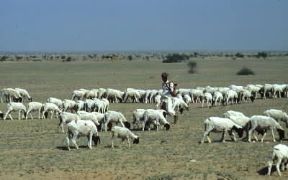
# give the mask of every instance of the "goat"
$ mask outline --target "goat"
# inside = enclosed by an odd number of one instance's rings
[[[77,150],[79,148],[75,140],[81,136],[87,136],[88,138],[88,148],[91,149],[92,149],[92,139],[95,145],[97,145],[99,141],[100,144],[100,138],[95,124],[94,123],[94,122],[87,120],[89,121],[83,120],[76,120],[78,121],[73,120],[67,124],[68,130],[66,141],[68,150],[70,151],[70,139],[75,146]]]
[[[104,127],[105,131],[107,131],[107,128],[108,124],[117,123],[115,124],[119,123],[124,127],[130,128],[130,124],[125,117],[121,112],[113,111],[109,111],[104,114],[104,122],[105,120]]]
[[[266,131],[269,129],[270,129],[272,134],[273,140],[273,142],[275,142],[274,129],[278,130],[279,138],[281,141],[285,136],[285,132],[278,122],[271,117],[259,115],[255,115],[251,117],[250,120],[247,125],[248,125],[249,130],[248,135],[248,142],[251,142],[251,138],[252,132],[256,141],[258,141],[257,137],[254,134],[254,130],[257,129],[264,129],[265,131],[261,140],[261,142],[263,142],[266,135]]]
[[[286,162],[286,169],[288,169],[288,162],[287,164],[288,158],[288,146],[283,144],[278,144],[273,147],[273,152],[271,160],[268,161],[268,170],[267,175],[269,175],[270,177],[272,167],[273,165],[273,161],[276,160],[277,160],[276,167],[279,177],[280,175],[281,177],[280,166],[282,163],[282,167],[281,168],[283,172],[284,170],[284,165]]]
[[[208,142],[211,143],[211,141],[209,137],[210,132],[222,132],[222,142],[225,142],[225,136],[227,132],[228,132],[231,137],[232,140],[236,141],[236,137],[234,131],[236,131],[237,132],[239,137],[241,138],[243,136],[243,132],[242,127],[235,123],[231,120],[227,118],[215,117],[208,117],[204,122],[204,129],[205,131],[203,137],[201,141],[201,144],[204,143],[205,138],[207,137]]]
[[[25,119],[26,117],[26,108],[23,103],[19,102],[11,102],[7,104],[7,112],[5,114],[4,119],[5,121],[7,117],[9,114],[10,119],[13,120],[13,119],[10,113],[13,111],[19,111],[19,114],[18,119],[21,120],[22,113],[23,111],[24,117]]]
[[[33,111],[38,111],[38,119],[42,118],[41,117],[41,110],[43,106],[43,104],[39,102],[29,102],[28,104],[28,108],[27,112],[26,119],[28,119],[28,115],[30,114],[32,121],[33,119],[33,117],[31,113]]]
[[[117,137],[122,139],[122,142],[124,142],[124,140],[127,140],[128,144],[129,149],[131,145],[130,144],[130,139],[134,140],[133,141],[133,144],[139,144],[140,138],[129,130],[128,128],[124,127],[114,126],[111,131],[112,139],[111,147],[114,149],[114,137]]]

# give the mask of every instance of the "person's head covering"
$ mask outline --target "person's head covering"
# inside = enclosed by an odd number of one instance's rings
[[[161,75],[162,78],[166,78],[167,80],[168,75],[169,74],[165,72],[164,71]]]

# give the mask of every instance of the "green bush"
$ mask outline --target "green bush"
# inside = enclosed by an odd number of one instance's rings
[[[244,67],[236,73],[238,74],[236,75],[255,75],[255,73],[250,69],[246,67]]]
[[[181,54],[175,53],[174,54],[170,54],[166,56],[165,60],[161,61],[164,63],[174,63],[181,62],[185,60],[188,60],[189,58],[189,56],[185,54]]]
[[[197,69],[197,63],[194,61],[189,61],[187,64],[188,68],[189,66],[189,71],[188,72],[192,74],[196,73]]]

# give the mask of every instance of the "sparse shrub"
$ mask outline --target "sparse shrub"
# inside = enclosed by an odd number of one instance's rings
[[[186,60],[190,59],[189,58],[189,56],[185,54],[181,54],[175,53],[174,54],[170,54],[166,56],[165,60],[161,61],[164,63],[175,63],[180,62]]]
[[[256,56],[257,58],[261,58],[261,56],[264,60],[268,55],[268,53],[266,52],[258,52]]]
[[[255,73],[250,69],[246,67],[244,67],[238,71],[237,74],[238,75],[255,75]]]
[[[2,56],[0,59],[0,61],[5,61],[10,58],[7,56]]]
[[[238,52],[238,53],[235,54],[235,57],[239,58],[243,58],[245,56],[243,54]]]
[[[187,64],[188,68],[189,66],[189,71],[188,72],[192,74],[196,73],[197,69],[197,63],[194,61],[189,61]]]
[[[128,58],[129,61],[133,60],[133,56],[131,55],[129,55]]]
[[[71,62],[72,61],[72,57],[69,56],[65,59],[61,61],[65,62]]]

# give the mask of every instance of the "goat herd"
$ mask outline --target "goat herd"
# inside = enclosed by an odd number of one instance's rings
[[[88,147],[92,150],[92,142],[96,145],[100,142],[99,131],[111,131],[112,139],[112,148],[114,148],[114,137],[121,138],[123,142],[126,139],[130,148],[131,141],[135,144],[139,143],[139,137],[130,130],[140,128],[142,131],[149,130],[154,127],[157,131],[164,127],[167,131],[171,127],[166,115],[178,116],[188,109],[190,103],[201,103],[201,108],[216,106],[234,104],[250,101],[252,102],[257,98],[288,98],[288,84],[250,84],[245,86],[231,85],[228,87],[199,87],[192,89],[177,89],[177,97],[171,97],[172,109],[165,109],[161,98],[162,90],[148,90],[129,88],[124,91],[108,88],[90,89],[92,90],[82,89],[74,90],[72,94],[72,98],[63,100],[53,97],[49,97],[45,103],[33,101],[27,90],[19,88],[5,88],[1,90],[1,102],[7,102],[7,111],[3,114],[0,110],[0,115],[5,121],[9,115],[10,120],[14,120],[10,113],[17,110],[19,113],[18,119],[31,117],[33,119],[32,111],[38,111],[38,119],[43,119],[48,118],[49,114],[52,120],[54,114],[59,121],[59,126],[63,132],[67,131],[66,143],[70,151],[70,140],[78,150],[76,140],[81,136],[88,136]],[[286,123],[286,128],[288,128],[288,116],[286,112],[278,109],[268,109],[261,115],[256,115],[249,117],[240,112],[230,110],[224,113],[222,117],[210,117],[204,120],[204,135],[200,142],[202,144],[207,139],[211,143],[209,136],[210,132],[222,132],[222,142],[225,142],[225,136],[228,133],[233,141],[237,141],[236,132],[239,137],[251,142],[253,136],[256,142],[258,139],[255,132],[262,135],[261,142],[263,142],[267,131],[270,130],[275,143],[274,131],[278,132],[280,142],[285,136],[285,130],[280,123],[281,121]],[[109,103],[127,103],[125,102],[144,103],[152,103],[156,104],[155,109],[135,109],[133,112],[133,122],[128,122],[124,115],[120,112],[109,110]],[[288,167],[288,146],[283,144],[278,144],[273,147],[273,153],[272,158],[268,163],[268,175],[270,175],[273,161],[277,159],[276,170],[281,177],[280,166],[282,171]],[[27,107],[22,103],[27,100]],[[245,132],[247,137],[242,137]]]

